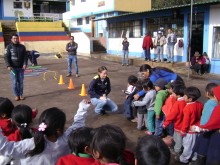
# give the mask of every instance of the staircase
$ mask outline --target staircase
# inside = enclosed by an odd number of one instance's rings
[[[106,53],[106,49],[101,43],[99,40],[94,39],[93,42],[93,53]]]
[[[2,30],[4,39],[5,47],[11,42],[11,38],[12,34],[13,34],[17,33],[15,23],[15,21],[4,21],[0,22],[2,23]]]

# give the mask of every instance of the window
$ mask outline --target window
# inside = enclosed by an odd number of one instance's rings
[[[161,28],[165,29],[164,30],[163,32],[166,36],[168,28],[170,28],[171,27],[175,33],[176,33],[177,37],[183,37],[183,28],[184,24],[183,19],[184,21],[184,16],[182,15],[178,15],[178,18],[174,19],[171,17],[161,17],[151,18],[147,18],[147,23],[146,25],[148,33],[149,31],[152,35],[153,33],[153,32],[157,31]]]
[[[77,21],[77,25],[82,25],[82,18],[78,18]]]
[[[213,58],[220,59],[220,27],[214,27],[213,32]]]
[[[142,31],[142,21],[138,20],[139,21],[130,21],[124,22],[110,23],[109,26],[109,37],[112,38],[119,38],[123,37],[136,38],[141,37]]]
[[[87,18],[86,16],[85,21],[86,19],[86,24],[89,24],[90,21],[88,16]]]
[[[13,2],[14,9],[22,9],[22,2]]]
[[[75,6],[75,0],[72,0],[72,5]]]
[[[81,0],[81,2],[86,2],[86,0]]]

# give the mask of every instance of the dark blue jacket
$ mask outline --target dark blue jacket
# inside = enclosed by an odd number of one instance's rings
[[[88,92],[90,96],[90,98],[98,98],[98,99],[105,94],[106,96],[110,93],[111,89],[110,79],[107,77],[102,81],[99,75],[98,75],[94,77],[89,86],[88,91]]]

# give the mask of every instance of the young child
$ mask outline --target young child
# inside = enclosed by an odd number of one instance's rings
[[[134,155],[129,155],[131,157],[125,157],[128,156],[125,151],[126,141],[126,137],[123,131],[119,127],[110,125],[104,125],[97,128],[94,130],[93,139],[91,145],[91,150],[93,157],[99,161],[101,163],[107,165],[125,165],[134,164]]]
[[[170,113],[167,115],[165,120],[163,124],[163,128],[165,128],[171,124],[169,123],[174,123],[174,132],[173,139],[175,143],[174,146],[174,150],[172,153],[172,154],[177,155],[179,155],[181,151],[182,145],[182,136],[180,135],[180,131],[182,126],[183,114],[183,110],[186,104],[186,102],[183,96],[184,96],[185,85],[177,85],[172,88],[173,93],[176,95],[177,100],[174,104],[171,109],[171,113]]]
[[[205,62],[202,66],[203,73],[205,74],[209,72],[210,62],[210,60],[206,52],[203,53],[203,57],[205,60]]]
[[[46,110],[42,113],[39,119],[39,127],[34,137],[35,138],[27,139],[17,142],[12,142],[8,143],[6,138],[2,134],[0,130],[0,149],[1,147],[0,154],[7,156],[11,156],[16,159],[17,158],[21,158],[21,164],[31,164],[34,162],[35,165],[39,165],[46,164],[55,165],[59,157],[69,154],[70,150],[68,148],[67,140],[70,133],[74,130],[85,125],[85,119],[87,111],[90,105],[84,100],[79,103],[79,108],[76,115],[75,115],[73,124],[64,132],[64,126],[66,121],[66,117],[64,112],[57,108],[53,107]]]
[[[71,152],[71,154],[69,154],[60,158],[59,159],[56,165],[82,165],[90,165],[94,163],[95,161],[95,160],[91,155],[90,145],[92,140],[92,130],[94,129],[87,127],[83,127],[75,130],[71,133],[68,139],[68,144],[70,148]]]
[[[143,89],[144,89],[146,93],[143,99],[144,100],[139,101],[135,101],[133,102],[134,106],[138,107],[142,106],[140,107],[144,106],[144,108],[145,112],[138,112],[138,120],[137,129],[141,130],[142,125],[143,121],[143,117],[144,118],[145,124],[145,126],[148,126],[148,134],[153,134],[155,131],[155,126],[154,117],[155,119],[154,107],[156,95],[156,91],[154,89],[153,83],[149,80],[143,83]]]
[[[162,127],[164,119],[164,115],[162,111],[162,106],[163,106],[165,101],[168,96],[168,91],[166,90],[164,90],[166,84],[167,84],[165,80],[162,78],[160,78],[154,83],[155,89],[157,92],[156,96],[154,109],[156,117],[156,121],[155,124],[156,122],[155,134],[153,135],[157,136],[161,136],[162,135],[163,127]]]
[[[135,91],[136,87],[135,86],[138,80],[138,78],[136,76],[132,75],[131,74],[128,78],[128,82],[127,89],[126,91],[122,90],[122,93],[123,91],[126,95],[126,99],[124,103],[124,113],[128,120],[130,120],[134,119],[133,112],[131,105],[133,98],[134,93],[135,95]]]
[[[190,86],[192,87],[187,87],[184,92],[184,98],[187,104],[186,105],[183,110],[183,116],[181,132],[180,133],[183,138],[183,151],[180,157],[175,157],[176,160],[178,160],[183,163],[188,163],[190,158],[192,155],[192,151],[196,140],[197,134],[195,131],[191,131],[190,128],[193,125],[195,125],[199,123],[201,116],[203,108],[203,104],[196,100],[201,96],[200,90],[196,87]]]
[[[168,146],[164,143],[162,139],[156,136],[152,136],[148,135],[139,139],[137,144],[136,151],[136,160],[135,165],[169,165],[170,159],[170,152]]]
[[[12,117],[12,123],[17,127],[14,133],[10,134],[8,137],[8,141],[16,141],[16,142],[24,139],[31,138],[33,137],[35,132],[36,132],[36,129],[30,127],[32,123],[32,110],[29,106],[22,104],[15,106],[15,108],[13,109],[11,117]]]
[[[102,66],[98,68],[98,75],[95,76],[91,82],[89,86],[88,91],[89,94],[91,99],[91,103],[95,106],[96,106],[94,110],[96,114],[100,115],[104,115],[106,112],[104,111],[110,111],[114,112],[118,110],[118,106],[116,105],[114,101],[112,101],[109,97],[107,98],[108,95],[111,91],[111,86],[109,77],[107,75],[108,71],[106,67],[104,66]]]

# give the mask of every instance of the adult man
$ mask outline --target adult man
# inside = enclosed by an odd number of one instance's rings
[[[37,60],[37,59],[40,55],[40,53],[39,52],[35,50],[30,50],[32,51],[27,51],[27,55],[30,60],[32,66],[37,66],[38,65]]]
[[[156,62],[161,62],[159,61],[163,62],[163,47],[166,43],[166,39],[165,38],[162,34],[162,31],[158,31],[158,34],[155,40],[154,41],[154,46],[156,49],[156,53],[157,55],[154,60]]]
[[[150,53],[150,48],[152,48],[153,44],[151,34],[150,36],[150,32],[148,32],[144,38],[142,46],[143,49],[145,54],[145,61],[150,61],[151,60]]]
[[[24,72],[25,68],[26,70],[27,62],[27,57],[26,50],[25,46],[19,43],[19,39],[17,34],[13,34],[11,38],[11,42],[6,48],[4,57],[7,68],[10,72],[11,82],[12,80],[12,86],[13,92],[16,97],[15,98],[16,101],[22,100],[26,99],[23,96],[23,88]]]
[[[173,63],[174,61],[174,45],[176,44],[177,40],[175,33],[174,34],[171,28],[168,29],[167,42],[167,55],[168,53],[167,59],[167,63],[171,63],[169,62]]]
[[[68,42],[66,46],[66,50],[68,53],[68,75],[65,77],[70,77],[72,74],[72,61],[74,64],[75,76],[78,77],[79,77],[78,71],[77,58],[77,51],[78,45],[75,41],[74,43],[74,36],[72,36],[70,37],[71,41],[69,43]]]

